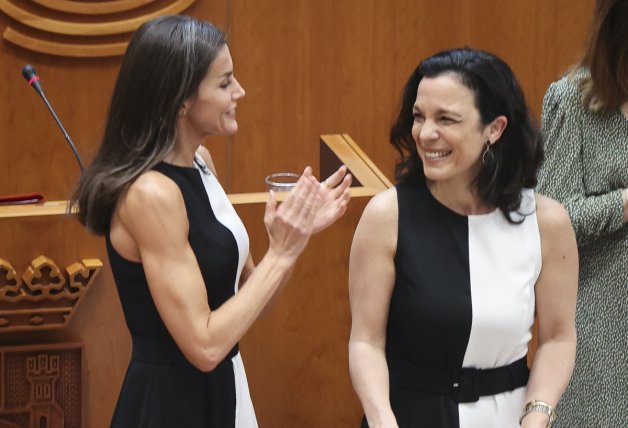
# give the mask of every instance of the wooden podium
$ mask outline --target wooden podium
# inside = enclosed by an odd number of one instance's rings
[[[65,325],[47,329],[0,331],[0,426],[39,427],[44,420],[48,427],[108,427],[130,354],[130,339],[123,317],[102,239],[88,235],[75,219],[67,215],[68,201],[51,201],[36,205],[0,206],[0,258],[9,262],[16,272],[23,272],[36,256],[47,255],[60,266],[69,266],[78,260],[102,260],[104,266],[73,315]],[[320,142],[320,176],[325,178],[343,162],[353,175],[352,200],[345,216],[329,229],[313,237],[297,265],[290,281],[279,302],[267,317],[258,321],[241,342],[241,350],[260,427],[356,427],[362,412],[350,382],[347,350],[350,327],[348,292],[348,271],[349,253],[354,230],[369,197],[391,186],[389,181],[348,135],[322,135]],[[266,251],[267,241],[263,218],[267,192],[229,194],[251,237],[251,250],[257,261]],[[6,275],[0,266],[0,287],[9,286]],[[0,305],[11,306],[8,301],[0,291]]]

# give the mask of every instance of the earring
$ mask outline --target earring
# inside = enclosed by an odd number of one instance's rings
[[[488,166],[493,165],[495,161],[495,157],[493,152],[491,150],[491,146],[490,141],[487,140],[486,144],[485,149],[482,156],[482,161],[483,165]]]
[[[185,109],[181,109],[180,111],[180,115],[185,116],[187,112],[187,110]]]

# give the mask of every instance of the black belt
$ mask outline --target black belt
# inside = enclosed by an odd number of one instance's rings
[[[506,366],[489,369],[463,368],[449,371],[441,371],[419,366],[402,359],[387,354],[391,387],[392,389],[397,385],[421,392],[442,395],[450,395],[455,402],[461,403],[478,401],[479,397],[493,395],[509,391],[527,385],[529,374],[526,356]]]

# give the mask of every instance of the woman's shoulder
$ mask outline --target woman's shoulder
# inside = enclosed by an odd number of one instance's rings
[[[578,120],[585,111],[582,101],[582,88],[584,83],[589,76],[588,70],[584,69],[578,69],[565,75],[560,79],[551,83],[543,98],[541,121],[541,126],[545,133],[551,132],[555,128],[560,130],[565,123],[565,120]]]
[[[362,218],[370,223],[377,224],[385,224],[397,218],[397,213],[398,209],[397,204],[397,190],[395,187],[391,187],[373,196],[367,205],[363,213]]]
[[[580,68],[564,75],[559,79],[551,83],[545,95],[544,100],[566,105],[577,104],[581,104],[582,90],[582,85],[589,77],[588,69]]]
[[[537,220],[541,234],[552,232],[550,233],[559,237],[561,232],[572,229],[570,217],[562,204],[556,200],[535,192],[534,194],[535,198]]]
[[[537,211],[537,219],[543,257],[543,265],[547,261],[565,266],[570,266],[575,267],[577,274],[577,247],[575,233],[569,216],[562,204],[551,198],[536,193]]]
[[[180,190],[178,186],[172,179],[157,171],[151,170],[143,173],[135,180],[133,181],[123,193],[120,204],[135,211],[137,210],[153,212],[157,211],[161,212],[183,203],[183,198]]]
[[[359,248],[371,255],[384,253],[392,256],[395,252],[397,240],[398,213],[397,200],[397,191],[394,186],[375,195],[369,202],[363,212],[356,229],[352,246],[352,253],[355,248]]]
[[[394,186],[385,190],[374,195],[369,202],[368,206],[371,206],[373,210],[380,211],[385,211],[389,208],[391,204],[396,204],[397,200],[397,190]]]
[[[161,237],[165,227],[177,229],[185,232],[187,225],[187,218],[184,200],[177,184],[167,176],[156,171],[152,170],[143,173],[126,188],[118,201],[114,214],[114,222],[131,235],[138,246],[142,245],[141,242],[147,242],[151,239]]]

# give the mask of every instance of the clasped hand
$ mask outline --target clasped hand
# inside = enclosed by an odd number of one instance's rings
[[[297,257],[303,250],[311,235],[327,228],[345,213],[350,198],[349,189],[352,179],[345,166],[341,166],[334,174],[321,183],[313,176],[311,167],[306,167],[295,188],[291,190],[284,202],[278,205],[274,192],[270,190],[264,220],[270,239],[270,248],[278,252]]]

